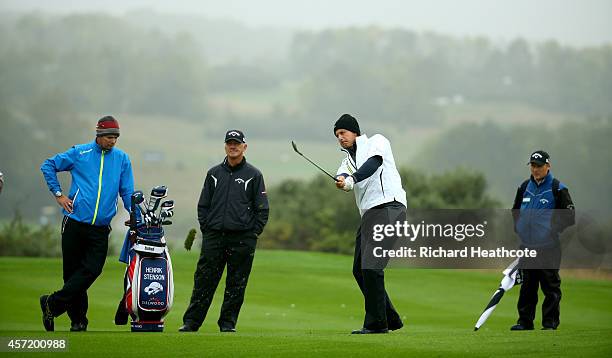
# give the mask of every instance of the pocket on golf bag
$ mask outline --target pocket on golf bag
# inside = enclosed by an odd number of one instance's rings
[[[172,305],[173,297],[173,279],[171,262],[166,250],[163,255],[157,256],[142,255],[138,252],[133,256],[128,269],[128,286],[126,294],[126,305],[129,313],[138,320],[142,320],[161,319],[168,313]]]

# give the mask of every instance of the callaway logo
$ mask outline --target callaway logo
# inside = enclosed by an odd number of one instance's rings
[[[162,291],[163,291],[163,289],[162,285],[158,282],[152,282],[150,285],[145,288],[144,289],[145,292],[150,296]]]
[[[253,178],[245,180],[241,178],[237,178],[233,180],[240,185],[244,184],[244,191],[246,191],[246,190],[249,185],[249,182],[254,179]]]
[[[244,188],[246,192],[249,182],[254,178],[251,178],[245,181],[244,179],[240,178],[236,178],[235,181],[236,182],[241,185],[244,184]]]
[[[90,149],[88,150],[80,151],[79,154],[82,155],[90,152],[94,149]]]
[[[543,204],[547,204],[549,201],[548,200],[543,198],[544,199],[540,199],[540,203]]]
[[[232,131],[227,134],[230,136],[236,136],[236,137],[240,136],[240,133],[239,133],[235,131]]]
[[[542,155],[538,153],[534,153],[532,156],[532,158],[537,159],[542,158]]]

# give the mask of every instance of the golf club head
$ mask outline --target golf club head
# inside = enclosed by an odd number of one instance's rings
[[[132,194],[131,199],[134,205],[138,205],[145,201],[144,193],[142,191],[138,190],[139,191],[136,191]]]
[[[171,210],[162,210],[161,213],[161,218],[165,218],[172,217],[173,215],[173,211]]]
[[[160,211],[158,215],[157,216],[157,220],[160,221],[165,217],[169,217],[173,214],[168,214],[173,212],[174,206],[174,200],[167,200],[162,203],[160,207]]]
[[[137,212],[136,207],[140,208],[140,204],[145,200],[144,195],[142,191],[139,190],[134,192],[131,196],[130,211],[130,218],[126,224],[126,225],[130,226],[131,230],[135,228],[137,224],[138,220],[137,219]]]
[[[167,188],[165,185],[161,185],[153,188],[151,192],[151,196],[153,196],[157,198],[163,198],[167,196],[168,189]]]
[[[292,146],[295,152],[301,155],[303,154],[297,149],[297,145],[296,144],[294,141],[291,141]]]
[[[174,209],[174,200],[166,200],[168,201],[164,201],[161,205],[161,209],[164,210],[170,210]]]
[[[168,190],[166,186],[162,185],[154,187],[151,191],[151,192],[147,209],[151,212],[153,212],[158,209],[157,208],[161,199],[165,198],[167,195]]]
[[[131,203],[130,208],[131,206],[131,211],[135,211],[136,207],[144,201],[144,195],[142,191],[135,191],[131,196]]]
[[[162,220],[162,225],[172,225],[172,221],[168,220],[164,220],[163,222]]]

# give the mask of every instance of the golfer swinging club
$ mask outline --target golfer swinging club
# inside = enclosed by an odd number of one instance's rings
[[[338,169],[336,187],[347,192],[354,189],[356,201],[361,217],[361,225],[357,231],[353,267],[353,274],[365,298],[365,317],[362,329],[352,331],[352,334],[363,334],[386,333],[390,330],[396,330],[403,327],[403,322],[391,302],[384,285],[384,268],[386,261],[374,267],[363,267],[363,257],[362,250],[373,243],[371,225],[373,221],[377,224],[393,224],[397,221],[406,221],[406,194],[402,187],[400,176],[397,170],[389,141],[384,136],[377,134],[369,138],[365,134],[361,134],[357,120],[349,114],[343,114],[336,122],[333,129],[334,133],[346,155]]]

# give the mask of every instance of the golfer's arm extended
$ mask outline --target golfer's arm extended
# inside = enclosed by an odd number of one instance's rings
[[[356,183],[368,178],[375,173],[378,168],[382,165],[383,161],[382,157],[380,155],[376,155],[371,157],[354,173],[352,175]],[[343,172],[342,176],[346,177],[351,176],[348,174]]]

